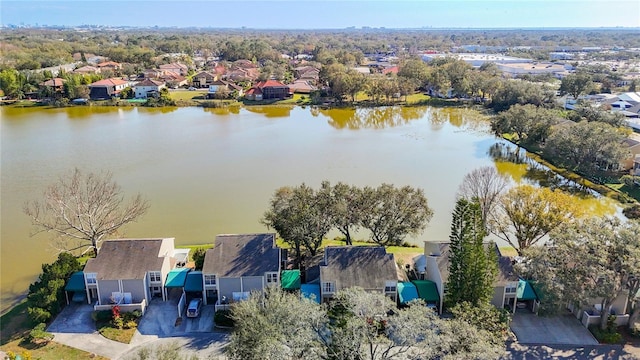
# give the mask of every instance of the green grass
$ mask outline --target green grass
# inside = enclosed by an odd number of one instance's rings
[[[194,101],[193,97],[198,97],[202,99],[205,97],[208,92],[208,90],[202,90],[190,91],[186,90],[188,91],[171,91],[170,94],[171,99],[175,101]]]
[[[101,321],[96,323],[96,328],[101,335],[108,339],[122,343],[129,344],[136,331],[136,328],[128,329],[118,329],[112,326],[110,321]]]

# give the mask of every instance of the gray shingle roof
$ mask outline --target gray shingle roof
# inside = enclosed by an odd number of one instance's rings
[[[493,244],[497,253],[498,265],[498,273],[495,281],[496,285],[503,285],[507,282],[517,281],[518,278],[514,271],[510,258],[506,256],[502,256],[497,245]],[[433,257],[435,259],[442,278],[444,282],[448,281],[450,261],[450,243],[438,243],[441,256]],[[490,243],[486,242],[484,246],[489,246]]]
[[[275,246],[275,234],[239,234],[235,235],[217,235],[214,248],[207,250],[203,266],[203,274],[215,274],[220,277],[262,276],[266,272],[275,272],[279,270],[280,264],[280,249]]]
[[[159,253],[164,239],[119,239],[117,240],[108,240],[103,242],[97,257],[88,260],[83,272],[87,273],[97,273],[97,280],[142,279],[146,276],[147,271],[160,271],[165,257],[159,257]]]
[[[329,247],[325,248],[325,262],[320,267],[320,277],[322,282],[335,281],[336,289],[342,289],[357,286],[369,290],[384,290],[386,280],[397,280],[397,275],[396,266],[393,254],[386,253],[385,247],[371,246],[340,246],[338,247]]]

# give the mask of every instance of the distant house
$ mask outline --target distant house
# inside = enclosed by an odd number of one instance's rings
[[[442,313],[444,300],[447,290],[447,283],[449,274],[450,258],[450,243],[446,242],[433,242],[425,241],[425,256],[427,260],[426,272],[425,279],[435,282],[439,297],[438,311]],[[494,294],[491,303],[499,309],[503,309],[508,305],[514,312],[517,301],[518,278],[513,271],[510,258],[502,256],[496,245],[495,249],[498,253],[498,275],[494,282]]]
[[[198,88],[206,88],[208,87],[218,80],[218,77],[210,72],[202,71],[192,77],[192,86]]]
[[[244,299],[253,291],[262,291],[268,286],[275,286],[279,284],[281,265],[283,258],[283,250],[277,247],[275,241],[275,234],[237,234],[235,235],[220,235],[216,236],[214,247],[206,252],[202,271],[203,281],[203,287],[206,295],[205,304],[212,299],[216,299],[216,309],[226,308],[228,303]]]
[[[383,69],[382,69],[381,73],[385,75],[389,74],[393,74],[397,75],[399,70],[399,67],[397,66],[389,66],[391,67],[386,67]]]
[[[135,98],[144,99],[149,97],[153,97],[158,95],[161,89],[166,87],[164,82],[150,79],[146,79],[137,83],[134,87]]]
[[[64,91],[64,84],[67,80],[60,78],[52,78],[41,83],[38,85],[42,88],[48,88],[54,93],[60,93]]]
[[[159,69],[163,71],[169,71],[174,72],[182,76],[186,76],[188,73],[189,69],[187,65],[180,63],[171,63],[169,64],[163,64],[159,66]]]
[[[163,76],[163,71],[158,69],[147,69],[142,72],[142,76],[146,79],[154,79],[159,78],[162,74]]]
[[[393,254],[387,253],[385,247],[373,246],[338,246],[334,247],[325,247],[323,261],[319,264],[318,279],[312,279],[308,276],[307,283],[318,283],[320,287],[320,296],[323,302],[329,299],[338,291],[354,287],[359,287],[369,292],[382,293],[390,297],[395,301],[397,297],[398,270]]]
[[[73,73],[78,74],[96,74],[100,73],[100,69],[96,67],[87,65],[74,70]]]
[[[302,66],[294,69],[295,78],[299,80],[307,81],[313,85],[315,85],[319,79],[319,70],[312,66]]]
[[[308,94],[318,89],[307,80],[296,80],[292,83],[288,85],[291,91],[294,93]]]
[[[259,69],[255,68],[236,68],[234,69],[227,70],[224,76],[225,79],[236,82],[243,81],[253,81],[258,78],[259,74]]]
[[[156,239],[121,239],[104,241],[96,258],[88,259],[84,269],[84,274],[88,301],[99,306],[104,305],[118,304],[122,305],[139,304],[143,309],[151,300],[153,296],[165,296],[164,286],[167,275],[176,263],[174,243],[174,238],[160,238]]]
[[[117,96],[124,89],[129,86],[128,81],[120,79],[114,78],[110,78],[108,79],[104,79],[93,83],[89,85],[90,93],[90,98],[93,100],[100,100],[109,99],[114,96]]]
[[[260,81],[249,90],[247,92],[245,97],[249,100],[258,101],[258,100],[277,99],[284,99],[290,97],[292,94],[291,89],[286,85],[278,81],[274,80]]]
[[[619,165],[621,169],[627,171],[633,168],[635,159],[640,153],[640,136],[634,136],[634,138],[628,138],[624,140],[624,145],[627,147],[628,155]]]
[[[243,96],[244,92],[243,88],[231,82],[223,80],[217,80],[209,85],[209,90],[207,96],[209,98],[215,97],[216,94],[222,89],[228,93],[236,92],[239,96]]]
[[[107,70],[116,71],[122,69],[122,65],[116,62],[110,61],[105,61],[107,62],[102,62],[97,64],[96,67],[98,67],[102,71]]]

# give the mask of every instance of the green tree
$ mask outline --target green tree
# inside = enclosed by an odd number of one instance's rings
[[[493,286],[497,273],[497,258],[495,245],[491,243],[485,245],[483,241],[486,235],[485,228],[482,219],[481,207],[477,201],[471,202],[461,198],[456,203],[453,215],[450,238],[450,256],[449,275],[447,283],[448,291],[445,298],[448,307],[453,307],[456,303],[467,302],[474,305],[489,303],[493,294]]]
[[[553,107],[555,95],[553,91],[545,86],[525,81],[509,80],[504,80],[493,95],[490,105],[495,111],[500,112],[509,109],[512,105],[521,104],[519,105],[531,104],[537,106]]]
[[[433,215],[433,211],[429,208],[427,200],[422,189],[416,189],[409,186],[397,188],[389,184],[383,184],[377,188],[365,187],[362,191],[362,215],[360,225],[371,232],[371,240],[380,245],[386,246],[402,244],[403,239],[408,235],[417,235],[424,229]]]
[[[572,196],[559,190],[552,190],[548,188],[538,188],[528,185],[521,185],[511,189],[500,197],[495,210],[491,216],[489,228],[493,234],[510,244],[521,256],[525,249],[529,248],[538,243],[544,236],[564,223],[570,222],[585,215]]]
[[[202,270],[203,265],[204,263],[204,259],[206,254],[207,248],[203,247],[199,247],[195,249],[191,255],[192,260],[194,261],[194,265],[196,270]]]
[[[362,209],[361,205],[362,197],[361,189],[355,186],[345,184],[341,182],[337,182],[332,188],[333,206],[332,211],[334,223],[334,227],[338,229],[345,237],[345,241],[347,245],[352,245],[351,231],[359,227]]]
[[[17,70],[11,69],[7,69],[0,71],[0,89],[3,90],[4,94],[10,98],[21,99],[24,95],[22,89],[22,85],[20,79],[20,75]]]
[[[468,323],[479,329],[485,330],[493,337],[491,342],[500,347],[508,339],[510,331],[510,326],[511,317],[509,312],[504,309],[499,309],[488,303],[479,303],[474,305],[469,302],[463,302],[457,304],[450,309],[455,318]]]
[[[124,225],[135,221],[146,212],[149,206],[146,200],[139,194],[135,196],[126,204],[120,186],[112,180],[112,173],[83,173],[77,168],[51,185],[44,191],[42,200],[26,203],[24,207],[25,214],[30,217],[36,233],[47,232],[57,235],[56,247],[62,251],[74,252],[79,251],[83,253],[90,251],[97,255],[101,242],[107,236],[113,234]]]
[[[417,87],[422,87],[426,84],[429,77],[429,67],[422,59],[418,58],[410,58],[403,61],[399,64],[398,76],[410,80]]]
[[[561,85],[559,90],[562,95],[566,95],[567,94],[571,95],[574,99],[578,99],[579,96],[591,87],[592,83],[590,75],[584,72],[577,72],[579,73],[570,74],[562,78]]]
[[[606,123],[594,121],[593,122],[581,121],[581,122],[561,127],[552,132],[545,145],[544,152],[554,157],[559,165],[588,174],[593,174],[602,169],[617,169],[619,163],[630,155],[624,141],[627,136],[626,131],[612,126]]]
[[[252,360],[275,359],[326,359],[326,351],[321,345],[322,330],[326,328],[327,320],[326,312],[319,304],[305,299],[301,300],[298,295],[284,292],[278,288],[270,288],[264,296],[259,292],[252,293],[249,299],[235,304],[231,309],[235,324],[235,328],[226,351],[230,359]]]
[[[499,136],[503,134],[514,134],[512,141],[518,145],[523,144],[529,144],[544,141],[549,135],[551,131],[551,127],[557,122],[554,113],[547,109],[541,108],[530,104],[522,105],[517,104],[512,106],[507,110],[494,117],[491,122],[492,131]]]
[[[27,297],[27,305],[29,318],[35,323],[44,323],[48,321],[59,313],[63,306],[65,301],[64,289],[66,282],[74,272],[82,270],[82,266],[74,256],[68,253],[60,253],[57,260],[51,264],[46,264],[42,265],[42,272],[37,281],[30,285]]]
[[[329,183],[323,183],[322,187],[318,192],[305,184],[295,187],[283,187],[276,190],[271,200],[269,209],[265,213],[262,220],[263,224],[277,231],[280,237],[294,248],[296,260],[298,266],[305,249],[314,257],[324,237],[333,226],[333,219],[331,211],[332,203],[330,194],[331,190]]]
[[[549,293],[550,299],[555,301],[547,305],[558,311],[569,303],[580,308],[594,304],[589,301],[600,298],[601,314],[601,327],[605,328],[612,304],[618,297],[631,294],[630,302],[640,289],[640,240],[638,236],[640,225],[633,223],[623,223],[616,219],[591,218],[584,221],[564,224],[550,234],[550,240],[539,250],[525,253],[526,262],[520,265],[520,271],[545,286],[545,302]],[[636,308],[636,313],[640,310]]]

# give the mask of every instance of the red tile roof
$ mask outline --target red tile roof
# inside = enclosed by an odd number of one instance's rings
[[[103,62],[96,65],[98,67],[110,67],[108,66],[115,67],[119,67],[120,65],[121,64],[111,61],[107,61],[109,62]]]
[[[53,78],[40,83],[41,86],[46,86],[51,87],[62,86],[66,81],[65,79],[59,78]]]
[[[129,83],[128,82],[124,80],[115,78],[108,78],[110,79],[105,79],[97,81],[89,85],[90,87],[93,86],[116,86],[121,85]]]
[[[286,85],[276,80],[265,80],[267,81],[262,81],[258,82],[255,86],[256,88],[273,87],[286,87]]]

